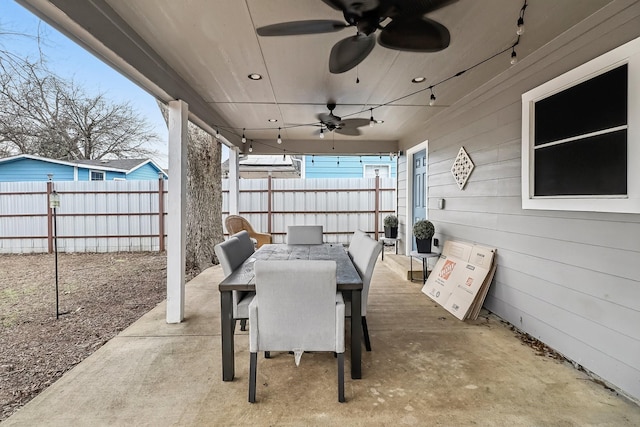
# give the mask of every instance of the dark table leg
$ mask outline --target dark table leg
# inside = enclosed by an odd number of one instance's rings
[[[422,260],[423,266],[423,284],[425,284],[427,279],[427,258],[423,258]]]
[[[234,326],[232,304],[232,291],[221,292],[221,328],[222,350],[222,371],[223,381],[232,381],[234,377]]]
[[[361,290],[353,290],[351,293],[351,375],[352,379],[362,379],[361,366],[362,344],[361,345],[362,337],[361,304]]]

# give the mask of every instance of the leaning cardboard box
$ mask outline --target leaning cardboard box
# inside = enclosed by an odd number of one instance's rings
[[[421,291],[447,310],[460,320],[476,319],[495,273],[495,257],[496,249],[486,247],[458,241],[446,241],[442,253]]]

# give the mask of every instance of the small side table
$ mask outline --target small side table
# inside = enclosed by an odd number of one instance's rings
[[[397,245],[400,240],[400,238],[391,238],[382,236],[377,239],[383,243],[382,256],[382,260],[384,260],[384,245],[386,241],[392,242],[394,244],[395,248],[395,252],[396,254],[398,253],[398,249]]]
[[[429,258],[439,257],[440,253],[431,252],[429,253],[420,253],[416,251],[410,251],[410,280],[413,281],[413,275],[412,262],[413,258],[417,258],[422,260],[423,272],[423,284],[426,283],[427,275],[427,262]]]

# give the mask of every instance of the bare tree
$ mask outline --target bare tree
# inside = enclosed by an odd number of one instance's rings
[[[222,222],[221,150],[221,144],[211,135],[190,122],[188,127],[187,166],[186,247],[186,273],[193,277],[216,262],[213,247],[218,243],[224,240]],[[166,122],[167,120],[167,109],[163,104],[158,103]],[[170,179],[178,179],[171,177],[171,170],[169,170]]]
[[[156,153],[147,147],[158,139],[148,121],[134,110],[129,103],[116,104],[107,99],[104,93],[89,95],[72,81],[67,81],[49,72],[42,62],[33,62],[26,59],[18,60],[14,57],[0,61],[0,153],[11,154],[34,154],[57,159],[88,159],[149,157]]]

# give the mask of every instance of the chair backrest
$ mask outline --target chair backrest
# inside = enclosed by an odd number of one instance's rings
[[[344,334],[336,329],[336,262],[327,260],[258,260],[255,265],[256,299],[253,304],[257,304],[257,325],[250,323],[250,331],[251,351],[288,351],[292,350],[315,351],[341,351],[338,341],[342,338],[342,349],[344,345]]]
[[[229,215],[225,220],[225,226],[227,230],[230,235],[237,233],[243,230],[247,231],[252,234],[254,231],[251,225],[244,217],[236,215]]]
[[[346,252],[351,253],[352,249],[352,247],[357,247],[358,245],[360,240],[366,236],[369,236],[365,232],[359,229],[353,233],[353,234],[349,245]]]
[[[353,263],[361,277],[363,282],[363,286],[361,300],[362,303],[361,308],[362,315],[365,316],[370,285],[371,280],[377,259],[382,249],[382,242],[373,240],[368,234],[358,239],[349,249],[349,254]]]
[[[297,226],[288,226],[287,231],[287,244],[323,244],[323,225],[299,225]]]
[[[246,231],[244,231],[229,238],[229,239],[214,246],[214,251],[222,267],[225,277],[232,273],[237,268],[254,252],[254,247]]]

